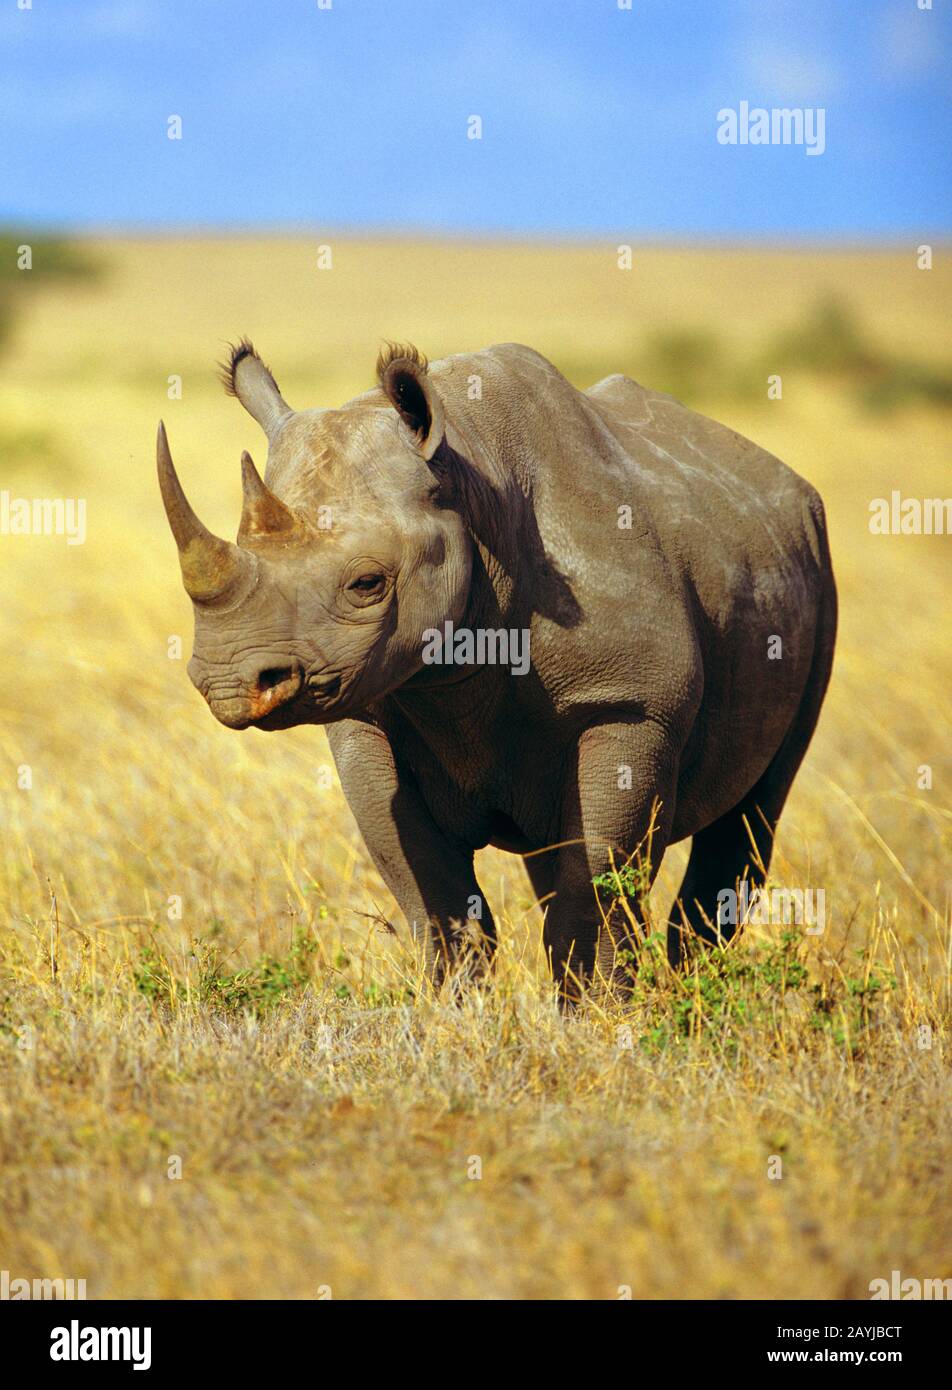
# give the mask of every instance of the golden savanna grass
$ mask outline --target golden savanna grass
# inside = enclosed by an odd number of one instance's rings
[[[914,251],[636,249],[632,272],[617,269],[614,248],[334,240],[332,270],[318,271],[312,241],[192,239],[94,242],[98,278],[17,280],[0,371],[1,484],[17,496],[86,497],[88,540],[2,536],[4,679],[0,686],[0,904],[0,1265],[16,1276],[86,1278],[89,1297],[467,1297],[703,1297],[866,1297],[874,1277],[951,1275],[949,1043],[949,537],[870,535],[870,498],[948,496],[952,418],[938,391],[888,391],[875,367],[827,351],[832,298],[903,381],[948,378],[949,270],[918,271]],[[455,1003],[422,992],[398,913],[371,866],[318,729],[236,735],[216,725],[185,677],[192,622],[154,480],[154,425],[163,415],[184,484],[204,521],[229,536],[238,524],[240,449],[265,462],[259,431],[214,377],[225,340],[251,334],[292,404],[334,404],[369,386],[380,341],[410,339],[431,358],[507,339],[532,343],[582,386],[615,369],[663,387],[692,368],[690,402],[759,441],[817,484],[826,500],[841,599],[839,656],[821,724],[780,826],[772,879],[826,891],[826,931],[791,941],[767,925],[675,980],[649,951],[632,1001],[558,1015],[540,956],[541,916],[518,860],[487,850],[478,867],[503,937],[496,980]],[[668,854],[651,905],[661,923],[685,862],[683,846]],[[813,325],[813,357],[777,346]],[[783,400],[767,401],[766,373],[782,372]],[[167,397],[171,375],[182,377],[182,400]]]

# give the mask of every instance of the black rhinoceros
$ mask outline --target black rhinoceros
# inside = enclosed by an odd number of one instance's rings
[[[427,364],[414,347],[389,346],[377,360],[378,387],[336,409],[293,411],[249,342],[241,342],[224,368],[226,385],[262,427],[270,445],[265,482],[244,454],[244,507],[236,545],[215,537],[197,519],[181,489],[160,424],[158,477],[196,619],[190,677],[220,722],[236,729],[325,724],[340,779],[372,857],[439,974],[478,924],[489,948],[496,930],[474,874],[474,851],[490,843],[522,856],[545,913],[544,940],[566,993],[597,972],[611,974],[626,927],[608,929],[592,880],[638,854],[649,881],[667,845],[692,836],[691,855],[669,931],[669,952],[677,959],[683,926],[715,938],[720,890],[762,881],[779,815],[816,723],[832,666],[837,604],[822,504],[816,491],[776,458],[730,430],[619,374],[579,392],[543,356],[512,343]]]

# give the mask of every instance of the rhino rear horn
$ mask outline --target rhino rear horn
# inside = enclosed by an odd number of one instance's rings
[[[244,338],[230,348],[228,360],[221,365],[222,378],[227,392],[237,397],[243,406],[261,426],[270,442],[286,418],[293,413],[283,398],[271,372],[257,354],[251,342]]]
[[[212,534],[197,517],[186,498],[173,464],[164,424],[160,421],[157,439],[157,466],[159,483],[167,517],[178,548],[184,588],[196,603],[206,602],[223,594],[238,578],[251,561],[238,547]]]
[[[239,546],[250,539],[294,530],[297,524],[293,514],[268,488],[261,478],[249,453],[245,451],[242,455],[243,509],[238,538]]]

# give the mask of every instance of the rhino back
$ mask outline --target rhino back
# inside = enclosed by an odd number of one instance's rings
[[[529,500],[545,551],[573,586],[578,604],[605,628],[619,618],[624,629],[637,613],[648,613],[653,599],[664,607],[669,634],[678,622],[671,603],[677,598],[698,606],[712,627],[728,631],[736,620],[783,618],[788,626],[795,610],[808,622],[823,579],[824,558],[817,533],[823,526],[822,504],[814,489],[778,459],[734,431],[624,377],[615,375],[580,393],[545,358],[526,346],[507,344],[436,364],[435,370],[463,451],[502,490],[514,479]]]
[[[670,564],[706,587],[730,589],[740,563],[768,572],[805,550],[817,559],[811,519],[822,518],[822,506],[814,489],[781,461],[731,429],[625,377],[614,375],[581,393],[549,361],[527,346],[505,344],[444,360],[431,368],[447,407],[448,420],[469,459],[499,486],[514,479],[531,502],[543,536],[568,563],[578,549],[588,564],[599,551],[611,550],[611,532],[625,531],[625,540],[650,535],[662,546]],[[631,527],[618,526],[622,507],[631,507]]]

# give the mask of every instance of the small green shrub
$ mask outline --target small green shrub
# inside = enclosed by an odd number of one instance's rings
[[[135,989],[154,1004],[172,1007],[178,1002],[187,999],[228,1012],[250,1012],[261,1016],[283,1000],[301,993],[311,983],[313,958],[318,946],[314,937],[307,932],[297,932],[285,957],[262,955],[252,966],[235,971],[225,970],[217,945],[206,940],[193,942],[193,958],[197,967],[195,978],[181,978],[174,973],[169,963],[151,943],[142,947],[133,969]]]
[[[633,1005],[652,1015],[652,1026],[638,1038],[641,1048],[650,1053],[691,1045],[714,1045],[728,1057],[735,1056],[747,1034],[753,1046],[777,1047],[806,1033],[829,1035],[836,1047],[858,1057],[879,1025],[883,1002],[897,984],[894,975],[872,967],[867,957],[860,952],[855,974],[848,975],[815,956],[807,963],[814,944],[799,929],[783,931],[776,940],[754,943],[739,937],[728,945],[711,947],[697,941],[690,946],[687,964],[680,972],[668,967],[664,936],[655,933],[645,941],[634,964]]]

